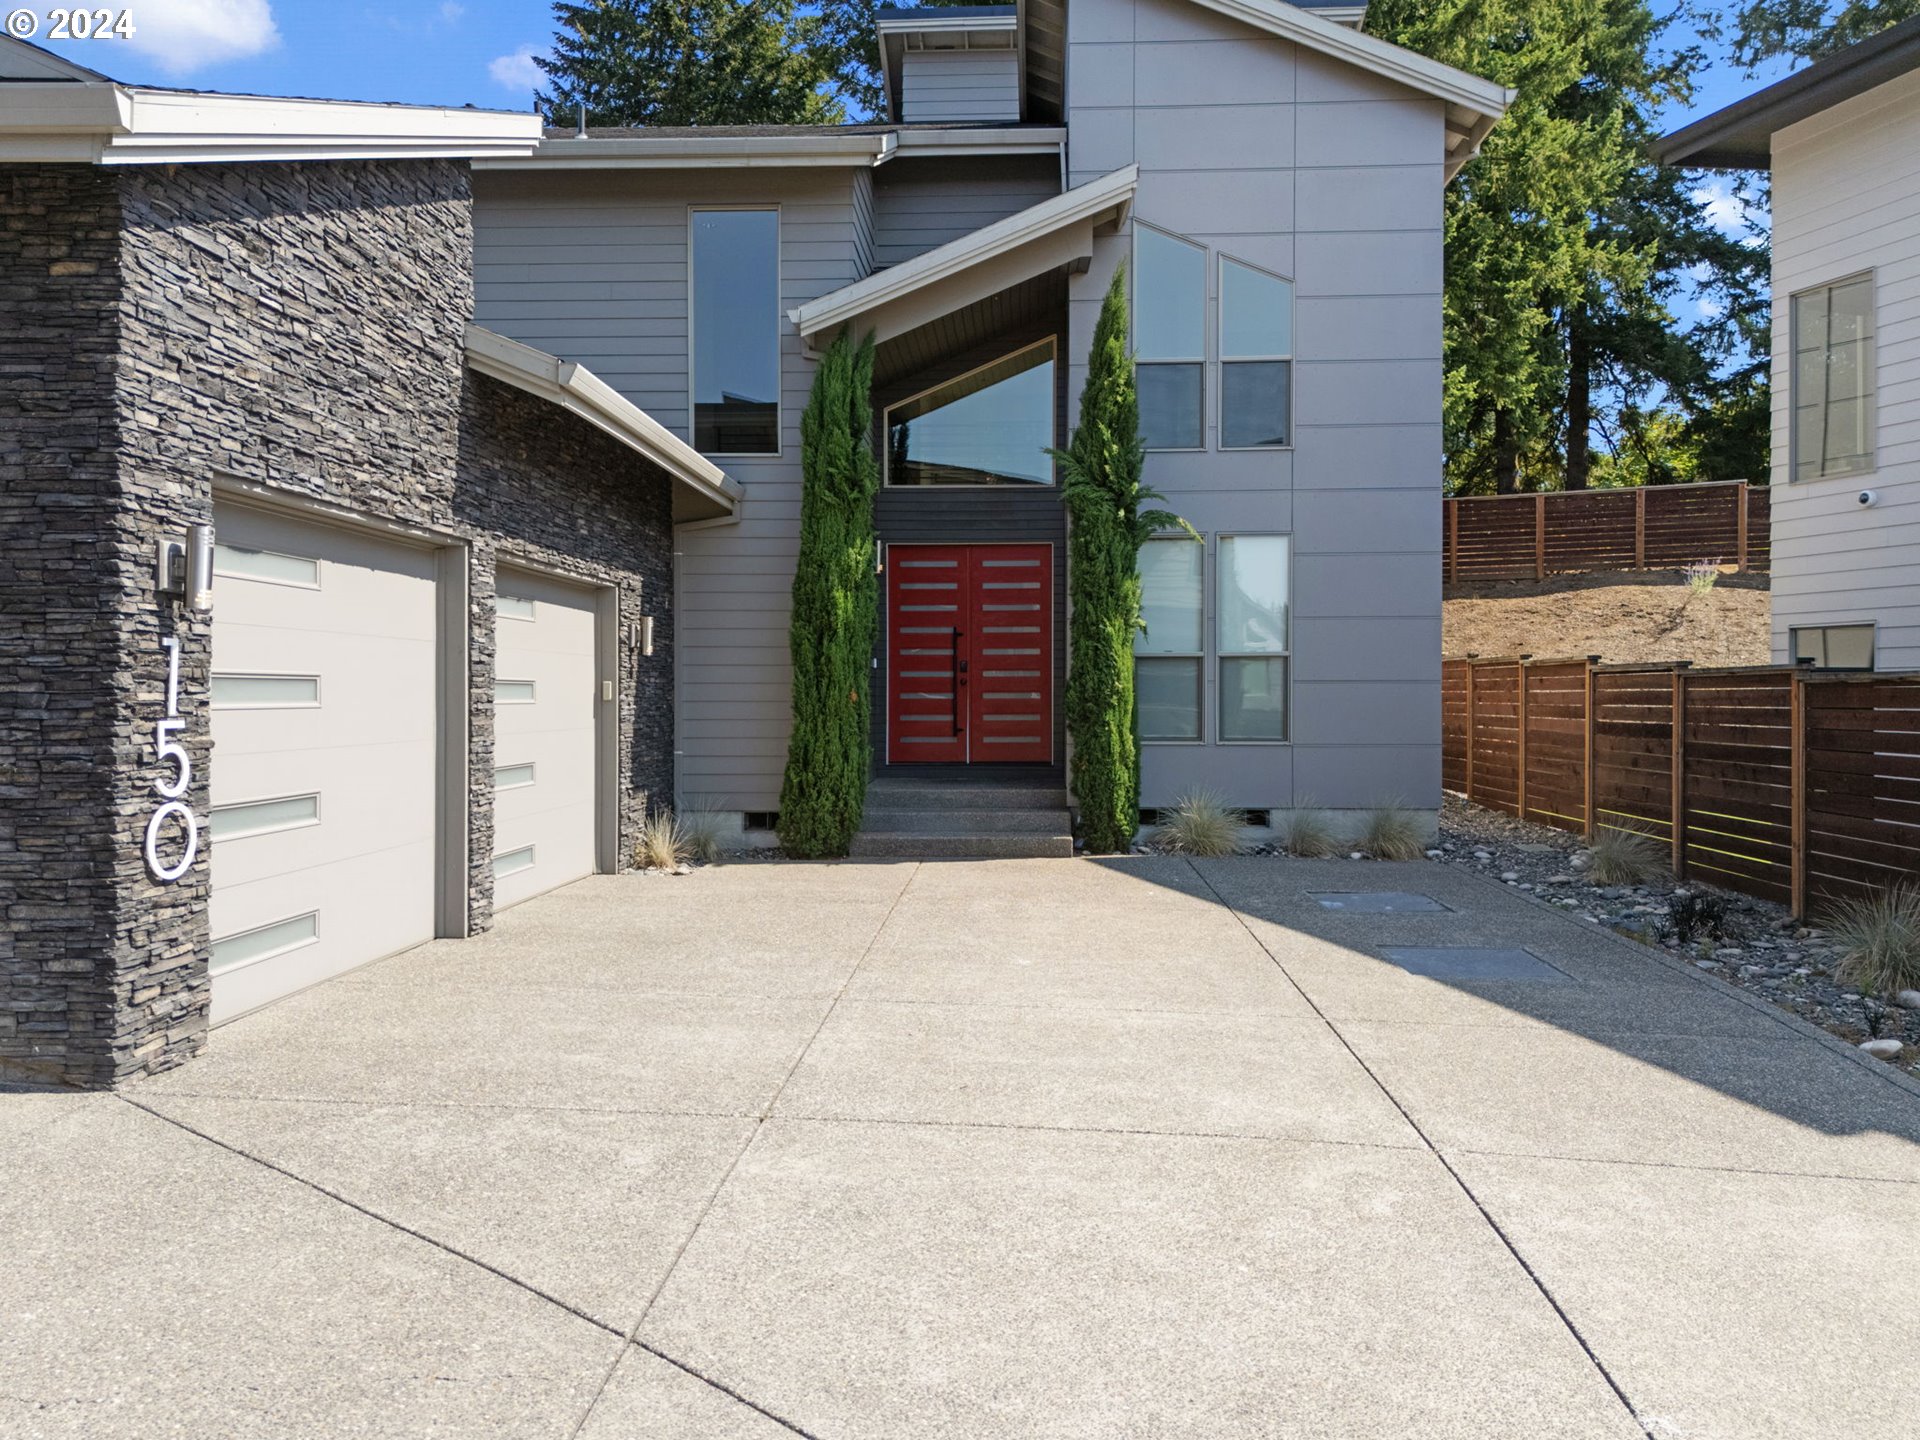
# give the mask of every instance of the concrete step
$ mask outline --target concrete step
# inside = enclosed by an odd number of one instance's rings
[[[863,831],[853,837],[849,852],[852,857],[919,859],[962,858],[1070,858],[1074,852],[1070,834],[1045,835],[1034,833],[963,833],[931,834],[875,833]]]
[[[869,805],[861,828],[867,833],[917,834],[992,833],[1060,834],[1071,829],[1066,808],[1012,808],[967,810],[878,808]]]
[[[1031,808],[1066,809],[1068,801],[1064,787],[1056,785],[1030,785],[995,783],[962,783],[877,780],[868,784],[867,808],[870,813],[877,810],[917,810],[970,811]]]

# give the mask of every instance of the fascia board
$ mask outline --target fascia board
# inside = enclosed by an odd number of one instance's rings
[[[567,169],[641,168],[652,169],[765,168],[874,167],[891,158],[897,142],[893,132],[869,132],[856,135],[748,136],[546,139],[535,150],[508,158],[478,158],[475,169],[563,168]]]
[[[898,135],[898,157],[934,155],[986,155],[1057,154],[1066,143],[1067,131],[1062,127],[1006,129],[983,127],[928,130],[903,129]]]
[[[1120,212],[1137,190],[1139,166],[1133,164],[1095,180],[787,312],[807,341],[860,315],[891,304],[916,291],[1069,227],[1090,222],[1107,212]]]

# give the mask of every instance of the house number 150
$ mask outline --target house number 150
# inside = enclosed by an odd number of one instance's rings
[[[163,765],[172,764],[173,773],[155,779],[153,789],[163,802],[151,814],[144,833],[144,857],[150,873],[161,882],[175,882],[190,869],[197,851],[198,832],[196,819],[185,798],[192,781],[191,755],[175,738],[186,726],[178,711],[180,644],[178,638],[169,636],[160,641],[168,656],[165,715],[154,722],[154,742],[157,760]],[[178,858],[171,865],[160,859],[159,844],[163,830],[170,819],[177,819],[182,834]]]

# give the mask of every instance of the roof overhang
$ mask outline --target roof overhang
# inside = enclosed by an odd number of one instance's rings
[[[468,368],[550,402],[583,419],[663,469],[673,481],[673,517],[676,524],[735,516],[742,500],[741,487],[724,472],[584,367],[471,323],[465,330],[465,355]]]
[[[651,169],[874,167],[892,158],[898,142],[893,131],[847,131],[824,125],[814,133],[761,135],[735,133],[607,136],[546,138],[535,151],[511,157],[476,161],[476,168]]]
[[[1660,164],[1702,168],[1770,170],[1772,135],[1794,124],[1920,69],[1920,16],[1876,34],[1655,141],[1650,148],[1653,158]]]
[[[1330,12],[1305,10],[1279,0],[1191,0],[1197,4],[1258,29],[1340,60],[1446,103],[1445,174],[1450,180],[1478,151],[1480,145],[1515,97],[1514,91],[1324,17]]]
[[[1082,265],[1091,259],[1094,235],[1116,229],[1127,217],[1138,183],[1138,165],[1132,164],[787,312],[808,347],[815,347],[849,324],[883,342],[1033,277],[1063,266]]]
[[[897,146],[893,158],[901,159],[936,156],[943,157],[983,155],[1006,156],[1033,155],[1057,156],[1066,145],[1067,131],[1061,126],[980,124],[976,126],[953,125],[907,126],[896,132]]]
[[[533,114],[189,92],[125,86],[84,71],[65,75],[39,58],[46,53],[10,40],[0,59],[0,75],[14,77],[20,72],[45,78],[7,78],[0,85],[0,161],[114,164],[162,164],[229,161],[462,158],[530,153],[540,138],[540,119]]]

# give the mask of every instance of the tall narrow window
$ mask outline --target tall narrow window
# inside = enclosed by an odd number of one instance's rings
[[[693,210],[692,215],[692,363],[695,448],[706,454],[773,454],[779,451],[779,309],[778,212],[770,209]]]
[[[1797,294],[1791,298],[1790,320],[1793,354],[1791,376],[1793,479],[1803,480],[1862,472],[1873,468],[1875,364],[1873,279],[1869,274]]]
[[[1216,650],[1219,668],[1219,734],[1222,741],[1281,741],[1288,738],[1287,676],[1289,647],[1290,540],[1285,536],[1221,536],[1218,542],[1216,618]]]
[[[1206,250],[1143,224],[1135,224],[1134,334],[1141,431],[1147,449],[1203,449],[1206,288]]]
[[[887,409],[887,483],[894,485],[962,485],[1049,484],[1055,478],[1048,448],[1054,444],[1056,399],[1054,341],[1045,340],[894,405]]]
[[[1291,442],[1292,283],[1230,258],[1222,257],[1220,294],[1221,448],[1285,447]]]
[[[1200,740],[1202,728],[1202,681],[1204,658],[1203,580],[1204,544],[1185,538],[1150,541],[1142,550],[1139,563],[1142,578],[1144,630],[1135,636],[1137,699],[1142,740]]]

